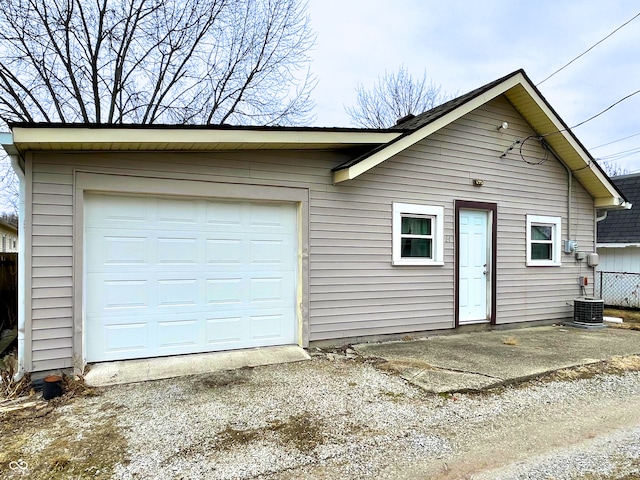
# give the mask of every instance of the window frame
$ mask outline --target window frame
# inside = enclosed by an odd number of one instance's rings
[[[397,266],[440,266],[444,265],[444,207],[440,206],[411,204],[393,202],[392,207],[392,265]],[[427,217],[432,219],[431,226],[431,235],[423,238],[432,238],[431,258],[421,257],[402,257],[401,247],[402,241],[402,218],[411,216],[424,218]]]
[[[526,266],[561,266],[562,243],[561,240],[562,224],[561,217],[534,215],[526,215]],[[552,259],[532,259],[532,244],[536,242],[532,238],[531,228],[536,225],[552,227],[551,239],[552,255]]]

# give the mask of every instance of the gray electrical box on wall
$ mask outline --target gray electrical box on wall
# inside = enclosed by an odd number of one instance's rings
[[[587,262],[588,266],[593,267],[597,266],[599,263],[599,255],[596,253],[589,253],[587,256]]]
[[[565,240],[564,243],[564,252],[565,254],[569,254],[573,253],[578,249],[578,245],[576,241],[574,240]]]

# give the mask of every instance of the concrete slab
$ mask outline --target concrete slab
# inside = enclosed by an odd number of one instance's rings
[[[567,327],[550,326],[518,329],[435,336],[422,340],[355,345],[354,349],[362,355],[383,358],[406,379],[430,391],[438,393],[481,389],[530,378],[548,372],[597,362],[619,356],[640,354],[640,332],[611,328],[596,330],[584,330]]]
[[[277,346],[251,349],[156,358],[109,362],[93,364],[85,376],[85,382],[91,386],[102,386],[146,381],[227,370],[273,364],[294,362],[311,359],[306,351],[299,346]]]

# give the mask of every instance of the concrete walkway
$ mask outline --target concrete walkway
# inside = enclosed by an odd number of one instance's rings
[[[276,346],[198,354],[109,362],[92,364],[84,378],[87,385],[94,386],[103,386],[147,381],[228,370],[265,365],[302,361],[310,358],[305,350],[297,346]]]
[[[384,358],[405,379],[429,391],[437,393],[474,390],[479,390],[527,379],[548,372],[597,362],[619,356],[640,354],[640,332],[613,328],[586,330],[562,326],[551,326],[462,334],[441,335],[413,341],[355,345],[354,349],[363,356]]]

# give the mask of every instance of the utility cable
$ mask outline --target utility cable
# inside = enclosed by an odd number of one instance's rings
[[[605,109],[593,116],[571,127],[571,129],[573,129],[586,123],[596,118],[609,110],[618,104],[627,99],[639,93],[640,93],[640,89],[622,98],[611,105]]]
[[[593,147],[589,149],[590,151],[619,142],[636,136],[640,135],[640,132],[633,134],[610,142]]]
[[[603,42],[625,26],[640,16],[640,12],[626,22],[621,25],[609,34],[599,41],[590,47],[585,51],[557,70],[555,71],[536,85],[537,87],[558,73],[583,56],[594,48],[598,45]]]
[[[540,136],[542,138],[571,130],[584,124],[596,118],[605,113],[612,108],[625,100],[639,93],[640,93],[640,90],[638,90],[620,99],[606,108],[600,112],[573,126],[567,128],[554,131]]]

